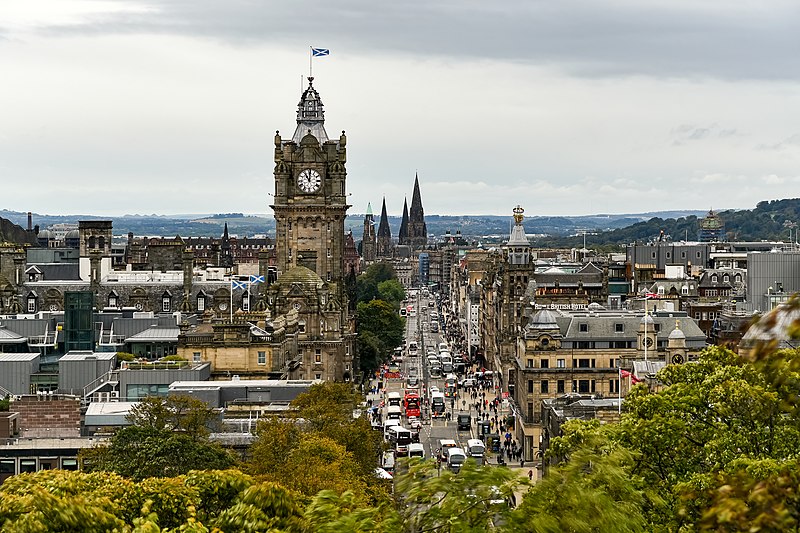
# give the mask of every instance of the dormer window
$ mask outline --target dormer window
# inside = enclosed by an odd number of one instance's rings
[[[718,276],[715,274],[711,276],[711,282],[715,284],[718,283]]]
[[[206,305],[206,299],[204,294],[199,294],[197,297],[196,305],[197,309],[198,312],[202,312],[205,311]]]
[[[162,296],[162,312],[170,312],[171,310],[171,296],[168,292],[164,292]]]
[[[723,277],[723,283],[728,283],[730,282],[730,278],[728,274],[725,274]]]
[[[113,290],[108,296],[108,307],[114,308],[118,307],[119,299],[118,301],[118,296]]]
[[[30,313],[36,313],[37,311],[37,299],[36,294],[32,293],[28,296],[27,301],[27,312]]]

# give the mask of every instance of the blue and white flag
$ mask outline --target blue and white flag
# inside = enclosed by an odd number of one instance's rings
[[[265,282],[265,280],[264,276],[254,275],[250,275],[249,278],[249,282],[252,283],[261,283]]]
[[[328,49],[321,48],[317,48],[311,47],[312,57],[317,57],[326,56],[330,55],[330,50]]]
[[[231,279],[231,286],[233,290],[238,289],[247,290],[248,286],[248,282],[235,280]]]

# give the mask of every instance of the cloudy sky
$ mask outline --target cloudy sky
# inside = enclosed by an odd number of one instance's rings
[[[354,213],[363,213],[369,201],[377,212],[384,194],[390,214],[399,214],[418,171],[426,214],[508,214],[519,202],[529,215],[620,213],[680,209],[752,208],[759,200],[800,197],[800,3],[795,0],[522,0],[296,1],[242,0],[3,0],[0,4],[0,164],[2,208],[43,213],[158,214],[222,212],[268,213],[272,183],[272,140],[276,129],[286,138],[292,134],[303,74],[308,75],[310,45],[331,49],[331,56],[314,61],[315,84],[324,102],[329,135],[348,131],[348,185]]]

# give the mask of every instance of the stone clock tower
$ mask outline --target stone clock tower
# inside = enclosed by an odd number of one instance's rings
[[[332,292],[339,293],[344,277],[344,245],[345,241],[344,222],[349,207],[346,202],[346,138],[344,132],[335,140],[329,139],[325,129],[323,105],[313,85],[313,78],[308,77],[309,83],[300,100],[297,112],[297,126],[291,140],[285,141],[276,133],[275,140],[275,187],[273,208],[276,221],[276,257],[279,275],[294,266],[304,266],[315,272],[324,282],[336,287]]]
[[[277,316],[290,313],[298,313],[298,354],[302,363],[300,377],[305,379],[348,380],[354,378],[353,358],[353,336],[345,289],[345,238],[344,223],[348,210],[346,190],[346,138],[344,132],[336,139],[330,139],[325,129],[323,105],[313,83],[311,76],[298,104],[295,132],[290,140],[283,140],[277,131],[274,142],[274,202],[271,206],[276,220],[276,263],[278,271],[277,281],[268,291],[268,305]]]

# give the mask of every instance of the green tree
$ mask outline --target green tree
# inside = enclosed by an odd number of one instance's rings
[[[357,320],[359,336],[357,340],[360,354],[362,347],[367,351],[377,350],[373,360],[362,359],[361,363],[362,369],[365,373],[372,373],[385,360],[392,354],[394,348],[402,344],[404,337],[405,321],[390,304],[382,300],[373,300],[366,303],[359,303],[357,307]]]
[[[170,430],[136,426],[131,426],[120,429],[111,439],[109,443],[82,450],[79,455],[85,470],[90,472],[103,471],[114,472],[131,479],[140,480],[150,477],[170,477],[201,469],[216,469],[223,470],[232,466],[235,460],[232,454],[217,444]]]
[[[401,303],[406,297],[405,291],[401,283],[395,279],[391,279],[378,283],[377,287],[379,299],[390,303],[395,309],[399,311]]]
[[[477,466],[473,460],[467,460],[457,475],[445,468],[438,471],[435,460],[412,459],[408,464],[408,471],[395,477],[395,491],[399,516],[398,524],[402,527],[401,531],[416,532],[422,531],[471,532],[502,531],[512,515],[509,503],[514,493],[528,482],[511,469]]]
[[[396,279],[396,274],[393,268],[389,263],[380,262],[368,266],[367,271],[357,277],[357,283],[356,292],[358,302],[367,302],[375,299],[379,299],[380,295],[378,287],[381,282]]]
[[[187,395],[170,395],[166,397],[151,396],[141,399],[131,410],[127,417],[128,421],[139,427],[160,430],[167,430],[184,433],[194,439],[204,439],[209,433],[210,429],[218,426],[219,417],[218,413],[201,400]]]

